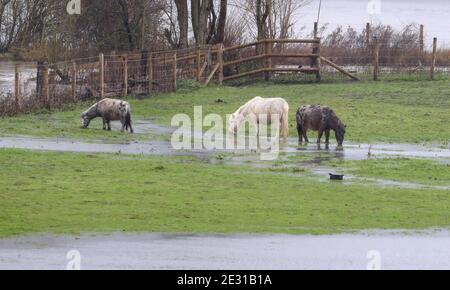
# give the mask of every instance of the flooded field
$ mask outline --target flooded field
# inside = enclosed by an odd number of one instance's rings
[[[406,144],[390,144],[386,143],[374,144],[354,144],[347,142],[343,148],[337,148],[334,146],[327,147],[324,145],[318,146],[312,143],[299,147],[296,138],[289,138],[287,144],[281,144],[280,153],[286,155],[323,155],[324,159],[335,158],[346,160],[364,160],[368,158],[408,157],[427,158],[450,158],[450,146],[436,145]],[[0,137],[0,148],[12,148],[50,151],[104,153],[144,154],[175,154],[176,150],[173,149],[171,143],[167,141],[140,141],[117,143],[88,142],[83,140],[75,140],[60,138],[38,138],[21,136],[19,137]],[[135,134],[150,134],[169,136],[175,129],[155,124],[150,121],[139,120],[134,123]],[[241,155],[235,158],[243,163],[258,162],[259,155],[254,152],[238,151],[233,152]],[[119,130],[120,124],[116,122],[112,123],[113,130]],[[194,132],[193,136],[198,142],[202,133]],[[205,153],[214,153],[205,149]],[[221,153],[220,149],[217,153]],[[227,151],[231,153],[234,151]]]
[[[406,158],[419,158],[437,161],[446,164],[450,162],[450,148],[440,145],[398,144],[358,144],[346,143],[343,148],[320,146],[313,144],[298,146],[297,140],[292,138],[285,144],[280,147],[279,159],[272,161],[261,160],[261,156],[258,151],[244,150],[175,150],[169,141],[157,140],[122,142],[111,142],[89,141],[61,138],[37,138],[20,136],[22,137],[0,137],[0,148],[9,148],[46,151],[65,152],[143,155],[178,156],[190,156],[195,157],[205,163],[213,165],[243,166],[263,169],[280,170],[285,169],[285,174],[292,174],[299,171],[309,172],[316,178],[322,181],[327,181],[330,173],[340,173],[337,168],[330,168],[328,163],[332,161],[344,161],[349,162],[379,159]],[[392,187],[416,189],[450,190],[450,185],[439,185],[423,184],[410,181],[406,182],[387,179],[363,177],[347,174],[344,183],[349,185],[360,182],[377,187]],[[169,136],[173,129],[155,124],[149,121],[137,121],[135,124],[136,134],[152,134],[160,136]],[[118,130],[119,124],[113,123],[114,130]],[[193,132],[198,139],[201,134]]]
[[[34,78],[36,77],[36,64],[31,62],[22,62],[4,61],[0,61],[0,97],[4,97],[10,94],[14,94],[14,82],[15,68],[16,64],[20,64],[21,80],[20,86],[21,88],[21,94],[26,95],[30,94],[35,88],[35,82]]]
[[[450,232],[443,230],[431,230],[426,232],[394,231],[383,231],[353,234],[322,236],[261,235],[187,235],[165,234],[134,234],[84,235],[79,237],[59,236],[35,236],[0,240],[0,269],[66,269],[69,262],[67,254],[75,249],[80,255],[80,269],[150,269],[174,269],[245,270],[286,269],[290,270],[305,269],[343,269],[366,270],[375,252],[379,256],[381,269],[450,269]]]

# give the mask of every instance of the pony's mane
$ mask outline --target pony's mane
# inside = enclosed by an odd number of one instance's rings
[[[84,112],[83,111],[83,115],[86,115],[94,113],[95,110],[95,112],[97,111],[98,103],[97,103],[93,105],[88,109]]]

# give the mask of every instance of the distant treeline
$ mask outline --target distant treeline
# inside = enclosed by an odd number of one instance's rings
[[[303,9],[307,9],[311,0],[106,0],[102,1],[88,0],[81,0],[81,15],[68,15],[66,8],[68,1],[54,0],[0,0],[0,53],[11,53],[16,57],[36,60],[45,58],[52,62],[67,60],[95,55],[101,52],[105,53],[126,51],[176,49],[222,43],[229,46],[266,38],[287,38],[306,34],[310,37],[310,32],[296,31],[298,16]],[[371,36],[377,36],[381,46],[381,63],[393,58],[398,58],[402,54],[413,55],[419,49],[418,25],[411,25],[395,29],[389,26],[379,25],[371,28]],[[367,48],[366,31],[340,27],[326,35],[322,35],[324,52],[332,52],[342,59],[367,58]],[[438,61],[448,59],[448,53],[442,50]]]

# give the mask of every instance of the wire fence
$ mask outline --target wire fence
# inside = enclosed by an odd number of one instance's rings
[[[50,64],[43,62],[36,63],[35,68],[15,66],[14,78],[9,78],[10,86],[0,86],[0,116],[9,116],[21,113],[29,113],[44,109],[49,110],[62,108],[73,103],[98,100],[107,97],[147,96],[158,93],[175,91],[186,82],[196,82],[205,85],[211,82],[224,83],[232,85],[263,78],[267,80],[278,81],[314,82],[319,81],[329,82],[353,79],[366,80],[424,80],[450,77],[450,50],[438,46],[437,39],[432,45],[414,46],[407,44],[401,45],[372,39],[364,45],[355,46],[331,45],[321,42],[320,37],[308,40],[266,40],[255,43],[226,48],[220,45],[169,51],[152,52],[116,53]]]

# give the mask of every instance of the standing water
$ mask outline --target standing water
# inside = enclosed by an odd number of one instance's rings
[[[14,94],[15,78],[15,68],[16,64],[20,64],[20,87],[21,95],[29,95],[35,88],[35,80],[37,68],[35,63],[31,62],[0,61],[0,97],[3,97]]]

